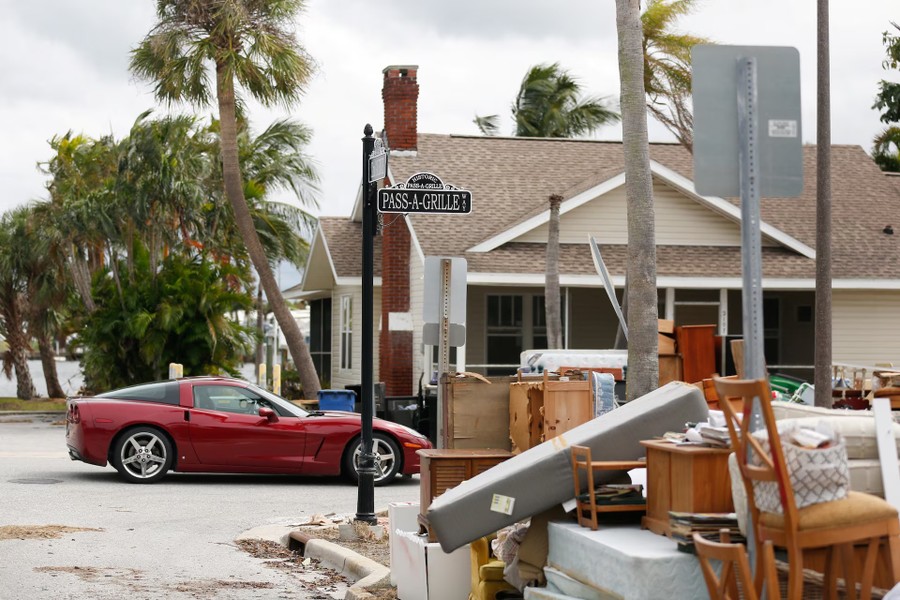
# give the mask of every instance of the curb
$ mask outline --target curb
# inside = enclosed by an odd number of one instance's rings
[[[292,531],[289,535],[289,546],[294,547],[299,547],[303,556],[313,558],[344,576],[356,582],[346,591],[345,600],[368,600],[375,597],[368,592],[368,588],[381,588],[390,586],[390,569],[383,565],[337,544],[324,540],[313,538],[299,531]]]
[[[65,415],[67,411],[63,410],[57,411],[0,411],[0,417],[7,416],[48,416]]]

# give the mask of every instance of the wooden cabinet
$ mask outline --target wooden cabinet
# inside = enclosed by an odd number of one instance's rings
[[[526,380],[511,383],[509,387],[509,426],[513,453],[520,453],[542,442],[560,435],[594,418],[594,408],[590,380],[563,380],[549,379],[545,373],[543,380],[530,381]]]
[[[458,449],[429,449],[417,451],[420,457],[420,513],[424,515],[433,499],[448,489],[500,463],[512,456],[510,452],[502,450]]]
[[[695,383],[712,376],[716,371],[715,333],[716,325],[694,325],[675,327],[678,351],[682,357],[683,380],[688,383]]]
[[[689,445],[681,445],[655,440],[641,441],[647,452],[647,513],[642,522],[643,526],[657,534],[670,535],[668,511],[699,512],[730,512],[734,511],[731,489],[731,481],[727,465],[728,455],[733,451],[729,448],[713,448]]]

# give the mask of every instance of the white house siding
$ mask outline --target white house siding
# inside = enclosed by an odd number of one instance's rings
[[[900,320],[900,291],[868,290],[864,291],[832,290],[833,330],[833,362],[846,364],[869,365],[889,362],[896,366],[900,365],[900,336],[897,331]]]
[[[424,288],[424,264],[423,259],[416,248],[415,244],[411,244],[409,264],[410,268],[409,294],[410,310],[413,321],[413,329],[412,352],[413,359],[412,374],[412,389],[415,393],[418,389],[419,377],[424,371],[424,352],[422,334],[424,321],[423,316]]]
[[[331,389],[342,389],[347,385],[357,385],[361,383],[362,346],[361,335],[362,311],[362,286],[341,286],[337,285],[333,288],[332,303],[332,362]],[[352,345],[352,369],[341,369],[340,323],[341,297],[348,294],[352,295],[352,316],[354,327]],[[378,339],[380,324],[381,289],[376,287],[373,296],[374,301],[373,320],[373,341],[374,365],[373,380],[378,382],[379,348]]]
[[[665,245],[740,246],[740,225],[724,217],[654,178],[654,199],[656,244]],[[620,187],[562,215],[560,221],[560,243],[585,243],[591,234],[602,244],[627,244],[627,213],[624,187]],[[546,243],[548,236],[548,225],[544,224],[515,239],[520,242]],[[772,245],[771,240],[763,239],[763,245]]]

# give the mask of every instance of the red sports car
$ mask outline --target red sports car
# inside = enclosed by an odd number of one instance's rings
[[[219,377],[193,377],[132,386],[91,397],[70,398],[67,403],[66,441],[71,459],[101,466],[111,463],[123,478],[132,483],[150,483],[160,480],[168,471],[326,475],[343,475],[355,481],[361,449],[361,416],[357,413],[338,411],[309,411],[243,380]],[[400,473],[408,475],[420,472],[417,450],[432,447],[427,438],[407,426],[376,418],[373,422],[373,448],[376,466],[375,485],[389,484]]]

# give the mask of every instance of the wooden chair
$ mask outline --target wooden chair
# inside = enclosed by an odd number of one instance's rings
[[[763,545],[763,555],[757,559],[756,578],[752,576],[746,550],[743,544],[730,542],[728,529],[721,529],[719,542],[705,539],[697,533],[693,534],[694,545],[711,600],[757,600],[763,597],[762,591],[765,587],[765,600],[780,600],[780,594],[773,547],[771,541],[766,541]],[[721,561],[721,570],[718,575],[710,560]]]
[[[850,491],[847,497],[797,509],[795,498],[770,401],[771,394],[767,379],[735,380],[717,379],[715,383],[726,419],[747,495],[754,536],[758,552],[766,540],[787,550],[789,563],[788,600],[801,600],[804,550],[824,549],[826,554],[825,590],[829,598],[836,598],[836,572],[839,559],[843,563],[848,598],[856,598],[855,582],[860,581],[863,600],[870,598],[880,543],[886,538],[887,568],[893,582],[900,580],[900,522],[897,510],[883,499],[867,494]],[[780,491],[783,513],[762,512],[756,505],[753,490],[754,482],[776,482]],[[765,451],[757,439],[749,435],[750,415],[754,398],[758,398],[764,425],[768,433],[770,453]],[[854,545],[866,545],[861,579],[857,580],[854,565]],[[741,419],[728,398],[743,399],[743,409]],[[748,451],[756,458],[757,465],[748,459]]]
[[[578,524],[596,531],[598,527],[597,512],[606,512],[646,511],[646,502],[623,504],[597,504],[595,493],[594,471],[600,470],[617,471],[625,471],[636,468],[643,468],[647,465],[645,460],[627,461],[592,461],[589,447],[573,445],[571,449],[571,457],[576,505],[576,513]],[[586,490],[588,501],[580,499]],[[582,484],[583,479],[587,481]]]

